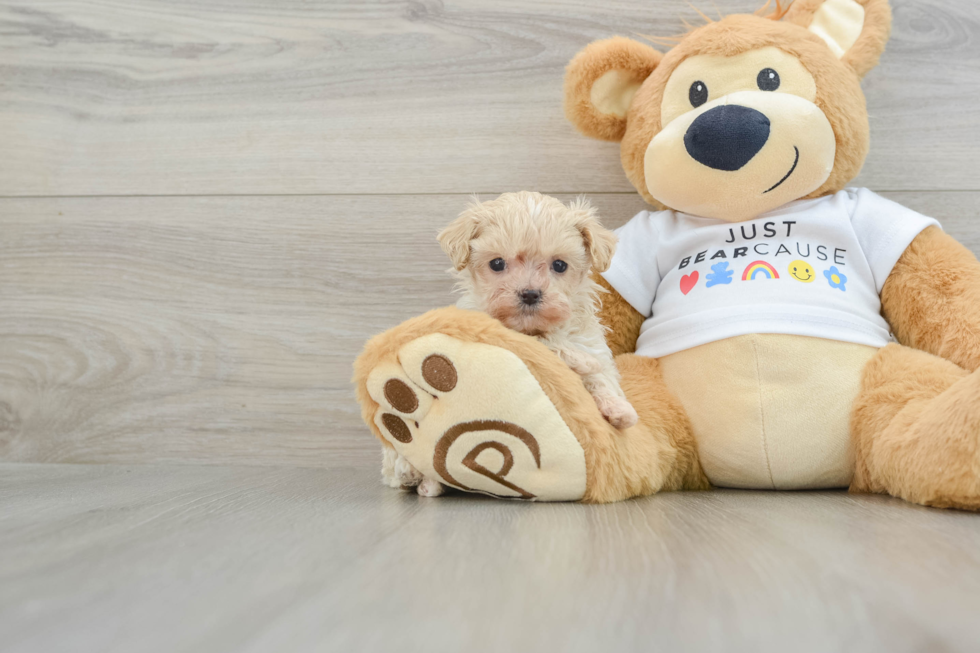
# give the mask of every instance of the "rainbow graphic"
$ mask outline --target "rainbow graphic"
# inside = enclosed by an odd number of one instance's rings
[[[746,267],[742,276],[742,280],[754,280],[759,277],[771,279],[779,279],[778,273],[774,267],[765,261],[755,261]]]

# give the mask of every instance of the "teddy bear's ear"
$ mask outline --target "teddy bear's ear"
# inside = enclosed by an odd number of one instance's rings
[[[888,40],[891,26],[891,11],[887,0],[795,0],[785,15],[784,20],[800,25],[822,38],[837,57],[862,77],[876,66]]]
[[[663,55],[652,47],[624,37],[614,37],[592,43],[574,57],[567,67],[565,79],[565,115],[584,135],[605,140],[621,141],[626,128],[626,115],[634,95],[644,81],[659,63]]]

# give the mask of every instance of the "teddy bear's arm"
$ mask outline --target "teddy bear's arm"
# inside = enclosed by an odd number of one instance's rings
[[[937,227],[929,227],[917,236],[903,254],[884,284],[881,295],[882,313],[900,343],[943,357],[970,371],[980,368],[980,263],[968,249]]]
[[[600,294],[601,305],[598,315],[601,323],[610,329],[606,337],[607,343],[614,356],[624,353],[634,353],[638,337],[645,318],[634,308],[599,274],[593,272],[593,279],[608,292]]]

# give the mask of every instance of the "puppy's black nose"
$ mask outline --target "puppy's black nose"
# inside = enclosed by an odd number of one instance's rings
[[[525,290],[520,291],[519,295],[523,304],[530,306],[532,306],[540,302],[542,294],[540,290],[525,289]]]
[[[765,145],[770,135],[770,121],[765,115],[756,110],[738,105],[723,105],[714,108],[701,115],[692,123],[684,137],[685,146],[691,157],[702,164],[714,169],[726,171],[736,171],[748,163]]]

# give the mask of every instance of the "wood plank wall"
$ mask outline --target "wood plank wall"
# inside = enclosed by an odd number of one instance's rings
[[[564,120],[560,104],[563,66],[588,41],[612,35],[672,35],[698,15],[682,0],[550,0],[380,1],[231,0],[2,0],[0,12],[0,460],[43,462],[178,462],[323,465],[374,460],[377,447],[361,424],[349,383],[351,361],[367,337],[422,311],[452,302],[446,262],[433,237],[464,206],[469,196],[530,188],[566,198],[588,193],[612,227],[621,224],[644,206],[624,177],[615,145],[581,138]],[[940,219],[948,231],[980,253],[980,4],[969,0],[894,0],[894,37],[881,66],[865,80],[872,126],[873,150],[857,183]],[[758,1],[713,0],[723,13],[753,10]]]

